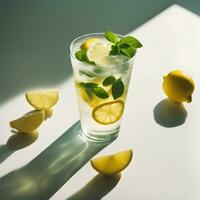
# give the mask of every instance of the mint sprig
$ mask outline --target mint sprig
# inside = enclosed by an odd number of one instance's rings
[[[97,97],[105,99],[109,97],[108,93],[101,87],[97,87],[99,86],[96,87],[92,89],[93,92]]]
[[[89,60],[86,53],[86,50],[82,49],[78,51],[75,53],[75,56],[79,61],[89,63],[87,64],[95,65],[95,62]]]
[[[119,39],[118,38],[113,32],[109,31],[105,32],[105,38],[109,41],[115,44],[117,44]]]
[[[124,92],[124,84],[120,78],[116,80],[113,84],[111,88],[112,92],[112,95],[114,99],[116,99],[122,96]]]
[[[109,76],[106,78],[104,80],[102,84],[104,85],[102,86],[109,86],[113,84],[115,82],[116,78],[115,77],[111,75],[112,76]]]
[[[142,47],[142,44],[136,38],[131,36],[123,37],[123,38],[119,40],[119,38],[113,32],[109,31],[105,32],[105,38],[109,41],[113,43],[113,45],[111,47],[111,51],[108,53],[111,55],[122,55],[126,56],[130,58],[134,56],[136,52],[136,49]]]
[[[123,48],[123,45],[127,45],[134,48],[138,48],[142,47],[142,44],[135,38],[131,36],[129,36],[122,38],[119,42],[119,46]]]
[[[92,83],[92,82],[85,83],[82,82],[78,84],[83,87],[85,90],[85,91],[90,99],[91,99],[92,95],[93,94],[98,97],[104,99],[108,98],[109,96],[106,90],[105,90],[96,83]]]

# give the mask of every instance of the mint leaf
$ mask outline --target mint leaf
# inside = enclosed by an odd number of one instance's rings
[[[119,42],[120,49],[121,48],[123,48],[123,45],[129,45],[129,46],[134,48],[138,48],[142,47],[142,44],[135,38],[131,36],[129,36],[122,38]]]
[[[109,31],[105,32],[105,38],[111,42],[115,44],[111,46],[111,51],[110,49],[109,55],[119,55],[121,54],[126,56],[130,58],[134,56],[136,52],[136,49],[142,47],[142,45],[135,37],[129,36],[123,38],[119,40],[118,37],[112,32]]]
[[[80,61],[85,61],[87,59],[86,52],[85,50],[80,50],[75,53],[75,57]]]
[[[89,99],[92,100],[93,98],[93,94],[92,89],[86,88],[85,88],[84,89]]]
[[[78,84],[82,87],[84,87],[85,83],[81,82],[79,83]]]
[[[87,63],[93,65],[97,64],[93,61],[89,61],[88,59]]]
[[[108,93],[101,87],[96,87],[92,89],[93,92],[97,97],[102,98],[104,99],[109,97]]]
[[[86,72],[81,70],[79,72],[80,75],[84,75],[88,77],[94,77],[96,76],[92,73],[90,72]]]
[[[112,88],[112,95],[114,99],[116,99],[122,96],[124,92],[124,85],[121,79],[117,79],[113,84],[111,90]]]
[[[111,46],[111,51],[108,53],[111,55],[118,55],[119,53],[119,49],[117,45],[116,46],[114,45]]]
[[[135,49],[131,47],[126,47],[128,48],[124,48],[120,49],[120,53],[130,58],[134,56],[136,52],[136,49]]]
[[[86,83],[84,83],[84,87],[90,89],[96,88],[98,85],[98,84],[90,82]]]
[[[89,60],[86,53],[86,50],[82,50],[84,49],[77,51],[75,54],[75,56],[79,61],[89,63],[87,64],[95,65],[95,62]]]
[[[111,85],[115,82],[116,78],[113,76],[108,76],[108,77],[104,79],[103,84],[103,86],[107,86]]]
[[[118,38],[113,32],[109,31],[105,32],[105,38],[109,41],[115,44],[117,44],[118,40]]]

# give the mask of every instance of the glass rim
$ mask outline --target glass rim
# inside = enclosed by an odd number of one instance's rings
[[[99,36],[104,36],[105,33],[101,32],[93,32],[95,33],[90,33],[81,35],[72,40],[71,44],[70,42],[69,52],[70,56],[74,59],[79,63],[83,64],[84,62],[79,61],[75,56],[74,54],[73,56],[72,49],[73,47],[76,42],[82,38],[87,37],[88,35],[88,37],[96,35]],[[136,54],[131,58],[130,58],[122,63],[115,65],[112,66],[114,67],[118,67],[130,62],[133,60],[134,60]],[[116,34],[118,36],[122,38],[123,36],[124,35]],[[136,52],[137,54],[137,51]]]

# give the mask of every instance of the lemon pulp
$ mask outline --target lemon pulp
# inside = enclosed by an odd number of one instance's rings
[[[31,105],[36,109],[40,110],[44,110],[48,109],[52,107],[57,103],[59,96],[58,91],[47,91],[45,92],[28,92],[24,95],[26,95],[26,98],[29,104]]]
[[[10,122],[10,126],[15,129],[22,133],[30,133],[34,131],[41,125],[45,118],[45,112],[43,111],[34,110],[26,114],[20,118],[17,119]]]
[[[81,49],[88,50],[93,43],[94,45],[94,43],[99,41],[99,39],[95,38],[89,38],[86,40],[85,41],[81,46]]]
[[[132,157],[133,153],[131,149],[129,150],[128,150],[116,153],[117,154],[102,156],[98,158],[93,159],[90,161],[93,168],[100,173],[104,175],[106,175],[111,176],[116,174],[120,172],[128,166],[132,159]]]
[[[94,43],[88,48],[87,52],[87,56],[89,60],[94,62],[98,65],[102,66],[106,66],[106,65],[110,64],[109,55],[109,53],[111,49],[111,44],[107,42],[103,41],[99,41]]]
[[[112,124],[118,121],[121,117],[123,113],[124,107],[124,102],[121,100],[115,100],[117,101],[112,101],[101,104],[93,109],[92,114],[93,119],[97,122],[104,125]]]

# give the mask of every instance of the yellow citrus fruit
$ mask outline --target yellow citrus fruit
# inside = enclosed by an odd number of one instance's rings
[[[116,101],[112,101],[101,104],[94,108],[92,114],[94,120],[99,123],[105,125],[111,124],[117,122],[121,117],[123,113],[124,107],[124,102],[121,100],[114,100]]]
[[[53,109],[51,108],[44,110],[45,112],[45,120],[52,117],[53,113]]]
[[[45,110],[50,108],[54,106],[57,102],[59,98],[59,96],[58,91],[46,91],[42,92],[28,92],[24,95],[26,95],[26,98],[29,104],[31,105],[36,109],[41,110]]]
[[[22,117],[10,122],[10,126],[15,129],[22,133],[31,133],[39,127],[44,120],[45,118],[45,113],[46,112],[42,111],[35,110],[28,113],[23,116]]]
[[[97,42],[93,44],[88,48],[87,52],[87,56],[89,60],[94,62],[98,65],[105,66],[111,63],[110,62],[108,55],[109,57],[109,53],[111,49],[111,44],[107,42],[102,41],[98,41],[100,42]]]
[[[191,102],[192,100],[192,94],[195,88],[193,79],[187,74],[182,71],[178,70],[174,70],[176,71],[172,71],[166,76],[164,76],[163,85],[163,89],[165,93],[169,98],[170,99],[175,102]]]
[[[116,153],[117,154],[103,156],[101,157],[90,160],[90,162],[93,168],[101,174],[109,176],[115,175],[115,174],[119,173],[128,166],[132,159],[132,157],[133,153],[131,149],[129,150],[128,150]]]
[[[86,40],[85,41],[81,46],[81,49],[88,50],[92,44],[93,44],[99,41],[99,39],[97,38],[89,38]]]

